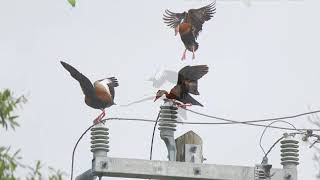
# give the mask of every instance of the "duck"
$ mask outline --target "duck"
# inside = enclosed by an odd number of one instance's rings
[[[196,95],[200,95],[199,91],[198,90],[198,80],[208,73],[209,69],[210,68],[206,65],[201,65],[189,66],[190,65],[183,67],[178,73],[178,78],[177,83],[169,92],[161,89],[157,91],[154,101],[154,102],[160,98],[160,97],[164,96],[168,99],[173,100],[178,106],[182,106],[183,107],[195,105],[203,107],[204,106],[190,95],[191,94]]]
[[[67,70],[74,79],[78,81],[83,92],[85,97],[84,98],[85,104],[92,108],[101,110],[102,112],[101,113],[94,121],[95,124],[100,123],[105,116],[105,109],[117,104],[114,102],[115,94],[115,87],[119,86],[118,80],[114,77],[109,77],[97,80],[92,84],[90,80],[84,75],[81,73],[75,68],[69,64],[63,61],[60,61],[61,65]]]
[[[185,49],[182,55],[181,60],[185,60],[186,58],[186,52],[187,50],[191,52],[192,52],[192,59],[195,59],[195,53],[198,49],[199,48],[199,44],[196,40],[198,37],[204,23],[205,22],[210,20],[216,12],[216,1],[215,1],[206,6],[196,9],[189,9],[187,12],[185,11],[181,13],[176,13],[166,9],[164,14],[163,17],[164,22],[170,27],[175,29],[175,36],[179,33],[182,41],[185,47]]]

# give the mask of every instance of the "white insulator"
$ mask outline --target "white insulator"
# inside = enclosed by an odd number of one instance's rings
[[[174,131],[176,130],[177,114],[178,114],[177,110],[178,108],[174,106],[166,105],[164,105],[159,108],[161,108],[159,118],[159,130],[163,130],[166,129]]]
[[[287,165],[291,164],[298,165],[299,163],[299,141],[295,140],[292,136],[288,136],[280,142],[281,144],[281,164],[283,165]]]
[[[91,152],[96,153],[101,153],[106,154],[108,151],[109,153],[109,135],[109,129],[105,127],[104,126],[105,125],[101,124],[102,123],[98,124],[91,129]]]
[[[260,165],[256,165],[255,170],[255,175],[254,173],[255,177],[255,180],[265,180],[266,179],[266,175],[262,166]]]

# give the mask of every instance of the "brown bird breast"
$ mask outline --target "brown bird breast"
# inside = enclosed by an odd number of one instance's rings
[[[192,25],[189,23],[181,23],[179,26],[179,31],[180,35],[182,35],[186,34],[191,31],[191,29]]]

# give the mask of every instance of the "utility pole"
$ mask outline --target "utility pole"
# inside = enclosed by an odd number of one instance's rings
[[[170,101],[166,101],[161,107],[159,124],[160,136],[164,141],[167,147],[169,161],[146,160],[108,157],[107,153],[109,150],[109,142],[108,129],[102,124],[95,125],[91,130],[91,150],[93,154],[92,167],[87,171],[76,178],[76,180],[93,180],[97,177],[104,177],[102,176],[115,177],[149,179],[178,180],[297,180],[297,166],[299,163],[298,147],[299,148],[298,142],[293,136],[286,134],[281,142],[281,159],[282,169],[276,169],[269,165],[267,161],[255,167],[225,165],[203,164],[204,159],[202,154],[203,146],[201,137],[192,131],[190,131],[178,138],[174,140],[174,132],[176,128],[177,109]]]

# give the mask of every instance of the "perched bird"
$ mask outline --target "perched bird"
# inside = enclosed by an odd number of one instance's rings
[[[115,104],[114,102],[115,92],[114,88],[118,86],[119,86],[118,81],[115,77],[111,77],[102,79],[95,81],[93,85],[90,80],[73,67],[70,65],[62,61],[60,61],[62,65],[71,75],[71,76],[79,82],[82,90],[85,96],[85,103],[89,106],[95,109],[99,109],[103,111],[102,112],[94,121],[94,123],[99,123],[105,115],[105,108],[107,108]],[[105,82],[106,81],[105,85],[103,82]]]
[[[194,66],[186,66],[179,71],[177,84],[171,89],[169,93],[165,90],[158,90],[158,91],[154,100],[155,101],[164,95],[165,95],[166,98],[171,99],[175,101],[180,101],[176,104],[180,104],[181,106],[192,105],[196,105],[203,106],[203,105],[193,98],[190,94],[199,95],[198,88],[198,80],[206,74],[208,73],[208,69],[209,69],[207,65],[198,65]],[[181,102],[182,104],[178,103]]]
[[[197,9],[192,9],[188,10],[188,12],[179,13],[175,13],[167,9],[165,12],[163,19],[166,24],[171,27],[175,29],[175,36],[179,32],[181,39],[185,46],[185,49],[182,56],[182,60],[186,59],[186,51],[188,50],[193,53],[193,60],[195,57],[195,51],[197,51],[199,45],[196,41],[200,31],[202,30],[202,26],[204,22],[209,20],[212,18],[216,11],[215,5],[216,1],[215,1],[210,4],[201,8]]]

